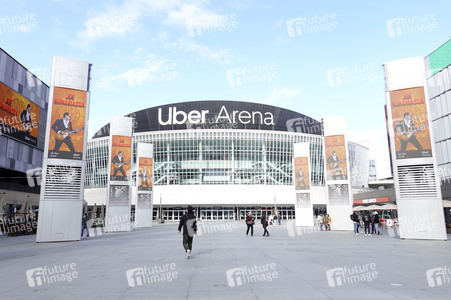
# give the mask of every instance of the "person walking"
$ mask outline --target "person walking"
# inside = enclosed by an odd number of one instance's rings
[[[354,228],[354,234],[357,235],[359,234],[359,217],[356,211],[351,215],[352,222],[353,220]]]
[[[253,236],[253,232],[254,218],[251,212],[248,212],[248,215],[246,217],[246,222],[247,226],[246,237],[248,234],[250,229],[251,231],[251,236]]]
[[[363,215],[362,219],[364,223],[365,236],[371,235],[370,230],[371,217],[370,216],[368,212],[369,211],[365,211],[364,215]]]
[[[380,230],[379,225],[380,219],[377,211],[375,211],[374,213],[373,211],[374,219],[373,217],[373,222],[375,229],[375,234],[378,235],[382,235],[382,234]]]
[[[178,231],[180,234],[182,227],[183,229],[183,241],[182,243],[186,253],[188,259],[190,258],[192,250],[192,244],[194,235],[197,234],[197,227],[196,216],[194,215],[194,211],[192,206],[191,205],[186,208],[185,212],[186,212],[180,219],[179,225],[178,227]]]
[[[326,230],[330,231],[331,229],[331,218],[329,214],[327,214],[326,217],[326,222],[325,220],[326,224]]]
[[[87,226],[87,222],[89,219],[86,213],[83,216],[82,221],[82,225],[81,236],[82,238],[85,228],[87,232],[87,237],[89,237],[89,231]]]
[[[266,236],[268,237],[269,236],[269,232],[267,230],[268,223],[266,217],[265,213],[263,213],[261,219],[261,223],[263,227],[264,231],[263,236],[267,235]]]

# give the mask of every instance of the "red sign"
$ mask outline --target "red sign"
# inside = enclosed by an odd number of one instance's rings
[[[359,200],[355,200],[353,203],[354,205],[359,204],[379,203],[389,202],[389,197],[383,197],[379,198],[375,198]]]

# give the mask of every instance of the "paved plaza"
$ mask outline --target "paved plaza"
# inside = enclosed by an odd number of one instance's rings
[[[101,231],[91,231],[91,237],[83,237],[80,242],[35,243],[35,236],[0,237],[0,299],[386,299],[451,299],[451,241],[402,240],[385,231],[383,236],[357,236],[350,232],[321,231],[303,228],[295,228],[292,221],[286,221],[279,227],[269,226],[270,237],[262,237],[263,230],[259,224],[255,225],[254,237],[245,236],[245,221],[228,221],[224,222],[199,222],[199,233],[194,239],[192,258],[187,259],[182,246],[182,237],[177,230],[178,222],[155,223],[153,228],[135,229],[131,232],[105,234]]]

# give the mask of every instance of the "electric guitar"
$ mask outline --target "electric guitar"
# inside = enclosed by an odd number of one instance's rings
[[[420,131],[424,128],[428,126],[430,124],[424,124],[426,125],[422,125],[422,126],[411,131],[408,131],[400,133],[399,136],[402,141],[407,141],[415,132]]]
[[[130,161],[130,160],[125,162],[119,163],[115,163],[114,165],[115,169],[119,169],[120,168],[124,165],[129,163]]]
[[[81,128],[80,128],[76,130],[68,131],[70,130],[63,131],[59,131],[56,135],[56,139],[61,141],[68,137],[69,135],[73,133],[77,133],[79,131],[84,129],[84,127],[83,127]]]
[[[335,168],[341,163],[346,160],[346,158],[344,159],[334,163],[329,163],[329,164],[332,169]]]

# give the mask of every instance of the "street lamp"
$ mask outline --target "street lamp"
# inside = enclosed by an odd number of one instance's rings
[[[160,201],[159,216],[158,223],[164,223],[164,221],[162,217],[162,203],[161,199],[162,195],[160,193]]]

